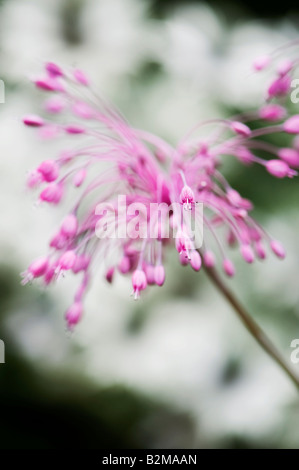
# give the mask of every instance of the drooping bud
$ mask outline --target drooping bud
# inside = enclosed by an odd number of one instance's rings
[[[203,260],[206,267],[211,268],[215,266],[215,262],[216,262],[214,253],[211,251],[207,251],[204,253]]]
[[[73,124],[65,127],[65,131],[69,134],[76,135],[85,133],[85,130],[83,126]]]
[[[165,270],[163,266],[161,265],[159,265],[155,267],[154,274],[155,284],[159,286],[161,286],[164,284],[165,280]]]
[[[270,244],[270,246],[274,254],[278,257],[282,259],[284,259],[286,255],[285,253],[285,249],[284,248],[280,242],[275,240],[272,240]]]
[[[246,244],[241,246],[241,254],[245,261],[250,264],[254,261],[254,253],[250,245]]]
[[[74,251],[72,250],[68,250],[59,258],[58,263],[58,270],[71,270],[76,260],[76,255]]]
[[[83,307],[81,302],[75,302],[67,311],[65,315],[65,317],[67,324],[68,328],[71,329],[76,325],[78,324],[82,316],[83,311]]]
[[[189,210],[192,208],[192,204],[194,204],[194,194],[191,188],[187,185],[185,185],[182,189],[180,195],[180,203],[183,204],[184,208],[188,210]]]
[[[42,177],[39,171],[35,170],[34,170],[30,172],[27,179],[27,184],[28,188],[32,189],[38,186],[42,181]]]
[[[269,98],[273,98],[273,97],[286,95],[290,90],[291,86],[291,78],[287,75],[284,76],[277,79],[269,86],[268,90],[268,94]]]
[[[288,133],[291,134],[299,134],[299,114],[295,115],[286,120],[284,124],[283,125],[283,130]]]
[[[262,119],[269,121],[277,121],[282,119],[286,116],[286,112],[285,108],[277,104],[271,104],[273,103],[263,106],[259,111],[259,117]]]
[[[31,263],[28,269],[28,270],[35,278],[38,277],[42,276],[46,271],[48,267],[48,258],[46,257],[40,257]]]
[[[269,160],[265,165],[268,172],[272,175],[278,178],[292,177],[297,174],[296,171],[290,169],[290,168],[284,161],[278,160],[272,159],[274,160]]]
[[[65,107],[65,101],[62,97],[58,96],[53,96],[45,102],[45,107],[46,111],[50,113],[57,114],[61,112]]]
[[[38,170],[42,175],[44,180],[44,181],[51,182],[55,181],[58,178],[59,174],[59,167],[55,161],[53,160],[45,160],[39,165]]]
[[[53,236],[49,243],[50,247],[56,248],[58,250],[64,248],[67,242],[67,238],[60,232]]]
[[[254,70],[259,71],[263,70],[264,69],[270,64],[271,60],[270,56],[268,55],[263,55],[258,57],[254,60],[253,65]]]
[[[189,249],[190,251],[192,248],[192,244],[190,239],[186,233],[182,230],[178,230],[177,234],[176,235],[175,242],[176,248],[179,254],[183,253],[187,253],[188,256]]]
[[[191,254],[191,257],[190,262],[191,266],[195,271],[199,271],[201,267],[202,263],[201,257],[197,250],[193,250]]]
[[[105,277],[107,281],[107,282],[111,284],[112,283],[115,271],[115,268],[114,267],[110,267],[106,272]]]
[[[35,115],[31,114],[33,115],[26,115],[23,119],[23,123],[28,126],[35,127],[40,127],[44,125],[44,120],[39,116]]]
[[[51,183],[41,192],[40,197],[41,200],[44,201],[55,204],[59,203],[62,197],[63,193],[63,187],[61,184]]]
[[[73,73],[74,78],[78,83],[82,85],[87,86],[89,85],[89,81],[87,77],[84,72],[78,69],[75,69]]]
[[[237,149],[235,154],[238,159],[244,164],[246,165],[250,165],[254,160],[255,158],[254,154],[246,147],[242,146]]]
[[[118,266],[119,271],[123,274],[127,274],[125,273],[129,272],[131,265],[130,260],[128,256],[123,256],[123,257],[120,262]]]
[[[76,217],[74,214],[70,214],[66,216],[62,224],[61,229],[61,233],[66,237],[73,237],[76,235],[78,227],[78,222]]]
[[[43,276],[47,270],[49,262],[48,258],[44,257],[40,257],[31,263],[26,271],[20,275],[24,278],[21,282],[22,286],[29,282],[35,278],[37,278]]]
[[[56,80],[55,78],[51,77],[47,77],[39,79],[38,79],[34,82],[37,88],[41,89],[45,91],[63,91],[63,87],[61,83]]]
[[[147,263],[149,264],[145,264],[144,269],[146,275],[147,281],[148,284],[151,285],[155,284],[155,267],[151,264]]]
[[[233,264],[229,259],[225,259],[223,262],[223,269],[225,272],[229,277],[233,277],[235,273],[235,268]]]
[[[94,114],[95,114],[92,108],[87,104],[81,101],[78,101],[73,105],[72,110],[75,115],[84,119],[89,119],[93,118]]]
[[[48,72],[51,77],[59,77],[63,76],[63,73],[61,68],[56,64],[52,62],[48,62],[45,67],[47,72]]]
[[[76,274],[81,271],[86,271],[89,265],[91,260],[90,256],[86,255],[87,254],[83,254],[81,255],[77,255],[74,263],[72,267],[72,270],[74,274]]]
[[[260,260],[261,258],[261,260],[266,258],[266,253],[264,248],[261,242],[259,241],[255,243],[255,250],[257,255]]]
[[[293,62],[289,59],[285,59],[279,63],[277,69],[278,72],[280,76],[283,76],[287,74],[292,70],[293,66]]]
[[[231,129],[238,134],[243,136],[246,137],[250,136],[251,132],[250,128],[242,122],[234,121],[235,122],[231,122]]]
[[[79,187],[82,185],[86,177],[87,173],[85,169],[81,169],[76,172],[74,176],[73,181],[74,186]]]
[[[146,276],[143,270],[138,269],[134,271],[134,273],[132,275],[132,281],[133,289],[135,300],[139,299],[140,291],[143,290],[147,287],[147,283]]]
[[[278,152],[278,156],[289,165],[293,167],[299,167],[299,151],[292,148],[281,148]]]

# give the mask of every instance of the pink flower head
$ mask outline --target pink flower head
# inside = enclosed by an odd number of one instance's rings
[[[61,271],[72,273],[81,279],[72,305],[66,313],[66,321],[71,329],[82,317],[84,296],[98,266],[102,261],[106,280],[111,283],[115,276],[131,276],[135,299],[149,286],[162,286],[165,281],[165,259],[171,247],[175,247],[180,264],[199,272],[202,264],[208,269],[217,269],[220,263],[227,276],[235,275],[235,268],[227,252],[232,246],[237,246],[245,263],[252,263],[255,257],[264,259],[269,248],[279,259],[285,256],[284,250],[278,241],[272,239],[251,215],[253,204],[230,185],[222,173],[221,166],[226,159],[235,158],[244,165],[261,164],[268,174],[278,179],[294,177],[299,166],[298,142],[288,142],[282,149],[268,143],[260,137],[283,132],[286,138],[291,138],[290,134],[299,134],[299,115],[288,115],[284,105],[290,91],[290,80],[296,61],[288,60],[276,67],[267,95],[268,101],[250,114],[250,121],[245,115],[228,119],[218,119],[207,123],[214,126],[214,131],[205,138],[195,136],[192,132],[174,147],[157,136],[130,126],[117,111],[95,96],[89,80],[81,70],[66,72],[52,62],[46,64],[44,76],[34,82],[42,90],[48,92],[44,109],[49,114],[44,118],[29,114],[23,119],[26,126],[54,130],[46,134],[52,138],[63,135],[68,143],[54,159],[39,162],[28,178],[28,188],[40,187],[39,199],[45,203],[57,205],[69,200],[65,216],[49,242],[51,254],[32,263],[24,275],[24,282],[41,277],[46,285],[55,280]],[[197,236],[200,230],[192,232],[187,222],[195,214],[199,206],[204,207],[200,219],[204,230],[204,245],[197,246]],[[270,64],[269,56],[258,59],[254,65],[255,70],[261,70]],[[52,121],[56,114],[63,111],[62,123]]]

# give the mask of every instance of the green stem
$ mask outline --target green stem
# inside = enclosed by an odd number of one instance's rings
[[[222,295],[226,298],[237,314],[247,329],[260,345],[270,356],[286,373],[299,390],[299,378],[290,367],[288,363],[261,328],[249,314],[236,298],[234,295],[224,283],[215,268],[210,268],[204,267],[207,274],[216,287],[221,291]]]

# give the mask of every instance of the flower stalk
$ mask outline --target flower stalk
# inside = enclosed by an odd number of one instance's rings
[[[210,267],[204,266],[205,271],[212,282],[226,299],[233,308],[235,312],[250,333],[257,342],[264,350],[285,372],[299,390],[299,378],[289,365],[286,360],[263,330],[251,316],[229,288],[225,284],[217,271],[214,267]]]

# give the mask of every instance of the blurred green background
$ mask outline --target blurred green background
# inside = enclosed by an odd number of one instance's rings
[[[34,197],[25,190],[26,173],[43,159],[55,156],[56,145],[40,142],[19,123],[23,113],[39,112],[41,100],[29,79],[40,71],[45,60],[52,60],[66,66],[78,66],[86,71],[102,94],[115,103],[135,126],[153,131],[175,144],[198,120],[224,116],[253,107],[262,101],[267,76],[257,77],[250,72],[251,60],[298,36],[298,7],[290,2],[272,5],[271,10],[261,2],[228,2],[111,0],[1,0],[0,5],[0,77],[6,85],[6,102],[0,105],[0,200],[1,220],[0,243],[0,337],[5,343],[5,364],[0,364],[0,449],[117,448],[171,449],[216,448],[299,448],[299,421],[298,394],[288,379],[255,343],[203,273],[197,274],[181,267],[174,252],[168,253],[166,286],[145,294],[139,303],[130,299],[130,280],[118,278],[114,286],[106,286],[100,273],[87,299],[84,320],[72,335],[65,331],[63,315],[75,288],[75,280],[67,277],[51,289],[45,290],[37,285],[20,287],[20,274],[32,259],[45,252],[48,239],[61,218],[62,212],[34,206]],[[224,171],[232,186],[255,203],[254,216],[287,248],[288,258],[282,263],[270,255],[266,262],[247,267],[236,252],[231,254],[239,272],[229,285],[289,359],[291,354],[291,341],[299,336],[299,288],[298,212],[299,186],[297,180],[278,181],[256,166],[247,168],[232,160],[225,162]],[[293,367],[299,373],[299,363]]]

